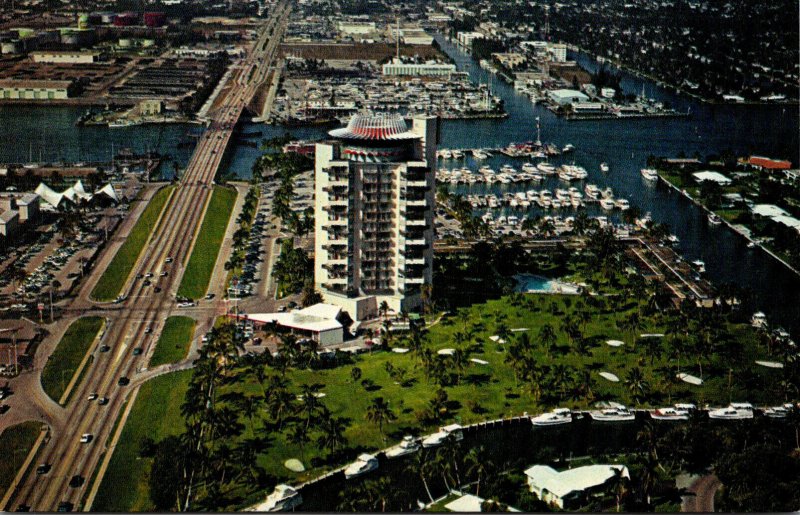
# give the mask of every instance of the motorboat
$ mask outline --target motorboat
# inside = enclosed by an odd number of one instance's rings
[[[719,225],[722,223],[722,219],[717,215],[714,213],[710,213],[708,216],[708,220],[711,225]]]
[[[641,175],[647,180],[654,181],[658,180],[658,174],[657,170],[648,168],[645,168],[640,170]]]
[[[417,452],[420,448],[420,443],[412,436],[406,435],[400,443],[388,449],[385,453],[387,458],[396,458]]]
[[[608,172],[610,169],[609,165],[606,163],[604,162],[600,164],[600,170],[603,172]]]
[[[344,473],[346,479],[350,479],[361,475],[378,468],[378,460],[374,455],[366,454],[362,454],[358,456],[357,460],[345,468]]]
[[[758,245],[755,242],[751,241],[750,240],[747,244],[747,248],[751,249],[756,247]]]
[[[425,448],[431,448],[440,445],[449,437],[451,437],[458,441],[463,439],[462,425],[454,424],[441,427],[439,432],[430,435],[422,441],[422,446]]]
[[[615,205],[615,201],[612,199],[608,198],[604,198],[600,200],[600,204],[602,208],[606,210],[610,210],[614,209]]]
[[[589,414],[594,421],[601,422],[620,422],[635,421],[635,413],[630,412],[625,406],[621,405],[615,407],[603,409],[602,410],[590,411]]]
[[[650,411],[650,417],[655,420],[688,420],[688,416],[689,414],[688,410],[678,409],[674,407],[666,407],[664,408],[660,408]]]
[[[617,199],[614,206],[623,211],[628,210],[630,207],[629,201],[626,199],[620,198],[622,199]]]
[[[565,424],[572,422],[572,417],[571,410],[567,408],[556,408],[550,412],[539,415],[530,419],[532,424],[536,426],[548,426]]]
[[[754,414],[752,406],[748,403],[731,403],[728,407],[710,410],[709,410],[708,415],[710,419],[733,420],[753,419]]]
[[[568,143],[568,144],[565,145],[562,150],[562,153],[566,153],[574,151],[575,149],[574,145]]]
[[[607,187],[601,191],[601,197],[604,198],[613,198],[614,194],[613,189],[609,187]]]
[[[764,313],[759,311],[753,314],[751,318],[751,325],[756,328],[763,328],[767,326],[767,319]]]
[[[591,184],[587,184],[584,190],[587,196],[593,199],[599,198],[600,194],[600,190],[597,185]]]
[[[691,262],[695,267],[699,273],[705,273],[706,270],[704,261],[700,260],[695,260]]]
[[[793,406],[791,403],[787,403],[780,406],[768,407],[763,409],[763,415],[770,418],[786,418],[786,417]]]
[[[541,162],[536,165],[536,166],[538,170],[544,173],[549,174],[554,174],[556,171],[556,167],[553,165],[547,162]]]
[[[247,511],[266,512],[271,512],[288,511],[294,509],[302,503],[302,497],[298,491],[291,486],[284,484],[280,484],[275,487],[273,492],[268,496],[264,502]]]

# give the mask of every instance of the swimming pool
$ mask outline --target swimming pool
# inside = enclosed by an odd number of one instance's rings
[[[525,293],[550,293],[573,294],[579,294],[579,286],[542,276],[530,274],[519,274],[513,277],[518,281],[514,291]]]

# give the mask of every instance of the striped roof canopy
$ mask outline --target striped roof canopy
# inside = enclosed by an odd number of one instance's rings
[[[337,138],[364,140],[402,140],[417,139],[421,136],[407,130],[407,126],[402,116],[392,113],[359,113],[353,116],[346,127],[329,131],[330,135]]]

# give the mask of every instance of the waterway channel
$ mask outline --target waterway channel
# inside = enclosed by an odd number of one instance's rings
[[[703,211],[680,194],[661,184],[655,186],[643,180],[638,170],[646,165],[647,156],[709,155],[728,149],[740,154],[755,153],[800,161],[797,108],[778,106],[707,105],[683,96],[623,71],[621,85],[626,93],[645,93],[692,115],[689,119],[678,118],[634,120],[566,121],[541,106],[534,106],[528,98],[478,66],[475,59],[438,35],[437,42],[475,82],[492,81],[493,93],[501,97],[510,116],[500,120],[450,120],[442,122],[442,148],[505,147],[508,143],[536,140],[536,117],[541,118],[542,140],[561,146],[571,142],[577,150],[567,158],[588,169],[590,176],[586,182],[612,187],[617,197],[623,197],[658,221],[667,223],[680,240],[679,249],[688,260],[703,259],[710,279],[717,284],[732,282],[751,291],[751,303],[745,309],[765,311],[772,322],[782,325],[800,339],[800,277],[759,249],[748,249],[744,239],[725,226],[710,226]],[[192,148],[180,144],[202,129],[194,125],[139,126],[110,129],[106,127],[74,127],[83,108],[57,107],[3,106],[0,110],[0,162],[53,161],[110,160],[113,149],[129,147],[138,152],[154,150],[171,157],[161,168],[165,178],[171,177],[174,165],[185,166]],[[239,142],[232,150],[226,171],[247,179],[260,150]],[[261,130],[264,139],[288,132],[282,127],[247,123],[243,131]],[[326,130],[318,127],[287,130],[297,137],[311,139],[324,137]],[[496,170],[507,161],[519,168],[522,162],[498,155],[485,162]],[[592,71],[598,63],[585,54],[570,56]],[[608,163],[612,171],[603,174],[599,169],[600,162]],[[556,181],[542,187],[556,188]]]

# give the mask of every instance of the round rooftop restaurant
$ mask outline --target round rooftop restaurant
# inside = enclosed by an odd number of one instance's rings
[[[392,113],[360,113],[353,116],[346,127],[333,130],[328,133],[332,136],[343,139],[367,140],[376,141],[398,141],[419,139],[419,135],[409,131],[406,123],[402,116]]]

